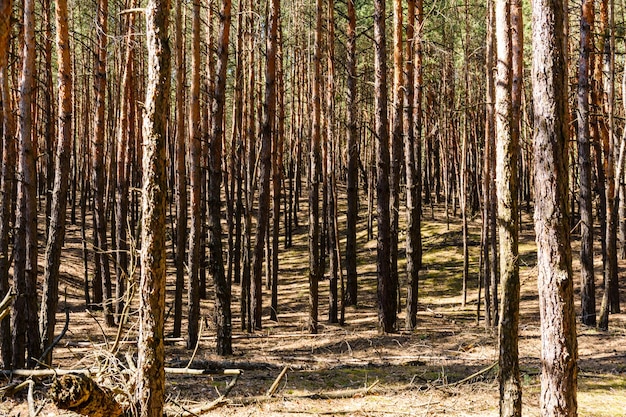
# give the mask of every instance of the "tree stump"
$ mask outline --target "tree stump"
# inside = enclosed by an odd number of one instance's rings
[[[54,381],[49,390],[49,396],[58,408],[72,411],[86,416],[95,417],[118,417],[124,414],[124,407],[116,401],[112,393],[109,389],[100,387],[87,375],[73,373],[64,375]]]

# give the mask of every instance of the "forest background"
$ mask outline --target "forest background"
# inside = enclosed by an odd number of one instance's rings
[[[515,256],[506,264],[507,235],[497,238],[497,213],[530,245],[533,239],[518,221],[533,212],[536,192],[533,149],[534,106],[530,78],[531,9],[529,3],[393,2],[393,11],[385,11],[384,2],[252,2],[194,3],[179,1],[172,3],[169,43],[171,58],[163,109],[163,181],[167,188],[167,219],[159,225],[168,249],[167,325],[170,342],[184,341],[187,358],[198,345],[209,358],[212,346],[202,341],[204,316],[219,356],[233,355],[233,331],[244,337],[291,322],[298,336],[341,329],[320,324],[319,301],[328,297],[327,322],[353,326],[355,334],[377,328],[391,336],[403,328],[407,343],[419,339],[418,292],[422,279],[422,313],[441,320],[449,311],[426,307],[440,299],[459,301],[450,322],[467,333],[472,311],[485,324],[484,343],[493,349],[501,310],[519,321],[519,275],[501,278],[522,259],[532,268],[538,259]],[[0,293],[14,293],[10,316],[1,321],[2,357],[4,368],[34,367],[38,361],[53,364],[53,338],[62,331],[67,306],[73,305],[71,322],[97,320],[117,351],[123,337],[136,340],[137,297],[156,292],[137,287],[143,237],[141,191],[146,184],[144,156],[150,152],[145,96],[150,89],[150,46],[141,5],[130,2],[39,1],[2,2],[0,73],[2,84],[2,204],[0,208]],[[607,330],[609,313],[617,317],[612,336],[621,335],[618,260],[626,256],[626,205],[623,196],[624,101],[620,96],[620,73],[623,69],[623,4],[588,1],[569,5],[560,36],[566,46],[561,72],[566,75],[567,137],[561,152],[567,168],[558,179],[567,183],[563,218],[583,261],[567,281],[581,275],[579,324]],[[500,82],[504,73],[512,148],[501,154]],[[513,210],[505,220],[499,177],[502,168],[513,173],[507,189]],[[509,60],[503,73],[496,39],[509,39]],[[364,329],[351,322],[364,309],[369,321]],[[566,298],[565,320],[574,320],[573,299]],[[617,366],[613,384],[623,390],[623,367]],[[596,309],[596,281],[603,283],[602,304]],[[513,281],[513,293],[498,294],[508,283]],[[59,304],[59,281],[68,301]],[[501,27],[498,11],[510,12]],[[86,319],[85,308],[102,313]],[[455,249],[461,249],[460,260],[452,261]],[[582,328],[602,340],[605,334]],[[521,249],[511,236],[513,254]],[[72,259],[72,268],[63,268],[62,261]],[[438,294],[439,279],[448,287]],[[622,348],[610,358],[624,357]]]

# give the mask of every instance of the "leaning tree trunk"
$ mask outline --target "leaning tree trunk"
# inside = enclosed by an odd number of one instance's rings
[[[164,331],[166,276],[165,222],[167,195],[166,166],[166,145],[170,60],[169,37],[168,39],[169,0],[149,0],[145,10],[146,18],[146,40],[148,51],[147,72],[147,86],[143,122],[143,141],[144,145],[142,169],[142,237],[141,262],[142,268],[139,292],[139,324],[136,390],[136,402],[140,417],[162,417],[163,413],[165,386],[164,359]]]
[[[537,262],[540,311],[541,315],[542,367],[540,405],[542,416],[577,416],[577,348],[575,314],[574,310],[568,205],[568,132],[567,85],[566,68],[567,46],[563,33],[565,19],[563,1],[536,0],[533,4],[533,85],[535,181],[535,224],[538,258]]]
[[[72,91],[73,86],[69,39],[67,0],[56,0],[56,6],[57,45],[58,53],[59,105],[58,130],[57,146],[55,161],[55,175],[51,206],[51,216],[47,235],[48,239],[46,248],[42,300],[42,307],[40,317],[40,329],[42,340],[41,346],[44,351],[53,343],[58,297],[59,271],[62,247],[64,243],[70,162],[72,139],[72,120],[73,114]],[[45,364],[51,365],[52,359],[51,348],[44,359]]]

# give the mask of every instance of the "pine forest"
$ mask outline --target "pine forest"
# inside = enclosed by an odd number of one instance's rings
[[[0,416],[338,416],[473,416],[626,417],[626,293],[626,3],[621,0],[27,0],[0,0]]]

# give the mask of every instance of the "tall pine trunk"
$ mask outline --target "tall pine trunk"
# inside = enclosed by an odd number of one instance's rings
[[[34,0],[25,0],[24,5],[24,26],[23,67],[20,82],[18,161],[17,176],[21,179],[17,183],[14,253],[14,277],[13,282],[15,294],[12,312],[13,348],[13,357],[12,364],[14,368],[21,368],[27,363],[29,367],[34,366],[40,355],[40,338],[38,322],[37,267],[37,192],[36,161],[33,134],[33,116],[32,112],[35,86],[34,79],[36,51],[35,47],[35,24],[34,19],[35,11]],[[28,360],[25,359],[28,351]]]
[[[200,279],[199,275],[202,232],[201,213],[203,209],[201,194],[202,187],[201,160],[200,89],[200,7],[199,0],[194,0],[192,16],[192,42],[191,59],[190,108],[188,129],[189,151],[189,161],[191,196],[190,200],[191,212],[191,219],[189,232],[188,271],[188,320],[187,349],[193,349],[198,341],[199,335],[200,311]]]
[[[263,117],[261,131],[261,145],[259,153],[259,192],[257,216],[257,223],[255,237],[255,245],[253,257],[251,282],[252,286],[252,298],[253,328],[262,329],[262,272],[265,244],[268,232],[270,204],[271,156],[271,150],[272,140],[275,133],[274,125],[276,102],[276,85],[275,78],[276,74],[277,28],[279,5],[278,0],[272,0],[270,11],[267,45],[265,89],[265,95],[263,103]]]
[[[10,264],[9,253],[9,234],[11,226],[15,161],[15,128],[12,110],[9,79],[8,62],[9,41],[11,30],[12,0],[0,1],[0,80],[1,126],[2,166],[0,174],[0,193],[2,197],[0,201],[0,297],[4,297],[10,290],[9,271]],[[0,321],[0,352],[3,369],[11,369],[12,351],[11,318],[6,317]]]
[[[376,157],[377,223],[378,227],[377,248],[377,283],[378,319],[380,330],[387,333],[395,331],[396,311],[396,295],[391,275],[391,264],[390,259],[391,241],[390,218],[390,187],[389,183],[390,171],[388,107],[386,48],[385,22],[386,16],[384,0],[375,0],[374,19],[375,77],[374,91],[375,109]]]
[[[166,274],[165,222],[167,195],[166,166],[166,143],[168,96],[169,89],[170,53],[168,33],[169,0],[149,0],[145,11],[146,17],[146,41],[148,50],[147,71],[147,85],[143,123],[143,140],[144,146],[142,166],[142,237],[141,262],[142,268],[139,292],[139,324],[136,390],[136,400],[139,417],[162,417],[165,391],[164,353],[164,333]]]
[[[318,333],[318,324],[319,282],[321,278],[320,251],[319,197],[319,187],[321,163],[320,157],[321,147],[321,70],[322,4],[322,0],[316,0],[316,22],[314,40],[314,52],[313,61],[314,69],[312,89],[313,113],[310,153],[309,180],[309,279],[309,317],[308,328],[310,333],[314,334]]]
[[[176,277],[174,306],[173,337],[180,337],[181,333],[183,310],[183,298],[185,275],[185,260],[188,237],[187,229],[188,217],[188,198],[186,164],[186,155],[187,149],[186,142],[187,134],[185,122],[186,109],[185,94],[185,69],[183,39],[183,25],[182,0],[176,0],[175,31],[175,104],[176,108],[175,119],[176,126],[175,153],[176,185],[175,189],[176,213],[176,232],[175,261]]]
[[[535,211],[534,216],[538,258],[537,262],[538,270],[539,305],[541,316],[542,369],[540,402],[541,414],[548,416],[577,416],[577,361],[578,357],[573,292],[569,214],[567,203],[568,189],[568,143],[569,139],[566,66],[567,48],[563,30],[566,18],[562,1],[536,0],[532,6],[533,26],[533,85],[535,181]]]
[[[98,43],[96,59],[94,87],[96,94],[95,127],[93,146],[93,180],[94,202],[94,240],[96,264],[101,282],[94,282],[94,285],[102,285],[102,306],[105,323],[109,326],[115,325],[111,307],[112,301],[112,286],[109,265],[105,201],[106,195],[105,141],[106,131],[106,122],[105,115],[107,80],[107,45],[108,0],[98,0],[97,6],[98,26]],[[101,301],[94,299],[94,303]]]
[[[496,182],[498,206],[498,228],[500,247],[500,274],[502,285],[501,319],[499,325],[499,352],[500,416],[521,416],[522,394],[520,383],[518,341],[520,282],[519,283],[517,177],[518,145],[516,136],[512,134],[513,124],[519,122],[513,118],[512,89],[511,3],[507,0],[495,0],[495,14],[497,57],[495,103],[496,125]]]
[[[45,257],[45,266],[43,282],[42,306],[40,317],[41,346],[44,351],[50,346],[54,338],[58,300],[59,271],[61,256],[61,252],[65,236],[66,211],[68,192],[68,185],[72,139],[72,124],[73,110],[72,93],[73,85],[70,52],[68,21],[68,6],[66,0],[56,0],[56,12],[58,71],[59,102],[58,133],[56,149],[54,186],[52,191],[51,214],[49,225]],[[46,364],[51,365],[52,359],[52,350],[43,358]]]
[[[223,124],[226,88],[226,71],[228,63],[228,51],[231,20],[231,0],[223,0],[220,15],[220,24],[218,38],[218,58],[216,72],[215,90],[213,95],[210,142],[209,159],[209,181],[208,198],[209,208],[208,215],[210,258],[213,263],[211,267],[215,292],[215,321],[217,333],[216,348],[217,354],[223,356],[232,354],[231,298],[231,289],[226,277],[222,253],[221,207],[220,188],[222,177],[221,163],[222,155]]]
[[[347,0],[347,8],[348,20],[346,49],[347,57],[346,61],[347,81],[347,122],[346,135],[348,160],[347,164],[347,195],[346,254],[346,290],[345,305],[357,305],[357,229],[359,200],[358,189],[358,156],[357,103],[356,40],[356,21],[355,0]]]
[[[592,30],[594,23],[594,0],[587,0],[582,3],[580,25],[580,51],[578,81],[578,159],[580,188],[579,197],[581,224],[581,243],[580,252],[581,274],[581,307],[582,322],[587,325],[595,326],[596,322],[595,289],[593,254],[593,218],[591,164],[590,136],[589,91],[589,79],[591,56],[593,44],[592,37]]]

